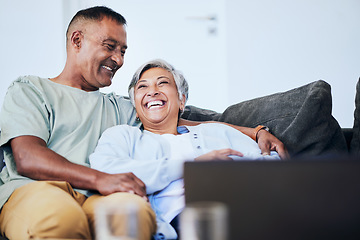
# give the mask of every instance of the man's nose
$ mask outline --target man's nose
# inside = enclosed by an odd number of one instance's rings
[[[124,59],[124,57],[122,53],[120,52],[122,51],[118,51],[114,53],[111,58],[118,66],[119,68],[123,65]]]

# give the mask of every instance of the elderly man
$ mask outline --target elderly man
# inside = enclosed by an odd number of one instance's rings
[[[139,205],[141,217],[141,239],[150,239],[156,228],[155,215],[146,200],[145,185],[133,173],[119,174],[108,174],[88,168],[88,156],[94,149],[100,135],[106,128],[119,124],[134,124],[135,117],[133,108],[127,99],[110,94],[106,95],[99,92],[99,88],[109,86],[116,71],[122,66],[127,45],[125,28],[126,20],[119,14],[105,7],[95,7],[78,12],[70,22],[67,33],[67,61],[64,69],[60,75],[53,79],[44,79],[33,76],[22,77],[13,82],[8,91],[1,114],[1,145],[5,146],[5,156],[6,168],[1,172],[0,203],[2,207],[0,218],[0,233],[10,239],[53,238],[91,239],[94,219],[93,209],[96,202],[105,198],[124,204],[128,202],[135,202]],[[99,192],[103,196],[95,195],[87,198],[85,189]]]
[[[88,239],[94,238],[94,206],[100,201],[112,201],[122,205],[132,201],[138,205],[140,217],[140,239],[149,239],[156,231],[155,215],[147,201],[145,184],[132,173],[109,174],[89,168],[88,156],[94,151],[97,141],[105,129],[120,124],[136,125],[134,108],[128,99],[120,96],[100,93],[99,88],[109,86],[116,71],[122,66],[127,45],[125,26],[126,21],[121,15],[106,7],[93,7],[78,12],[70,22],[67,32],[67,59],[65,67],[58,77],[50,79],[33,76],[20,77],[12,83],[8,90],[0,116],[1,139],[6,165],[0,175],[0,234],[10,239],[53,238]],[[250,128],[239,128],[247,135],[257,135],[260,146],[265,153],[275,148],[280,154],[286,151],[280,141],[265,131],[255,131]]]

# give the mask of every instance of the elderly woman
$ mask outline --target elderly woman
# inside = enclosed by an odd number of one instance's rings
[[[184,108],[188,95],[188,85],[182,74],[165,61],[161,60],[153,60],[140,67],[134,75],[129,87],[129,95],[137,112],[137,116],[142,124],[142,129],[125,125],[115,126],[105,131],[99,141],[95,151],[90,157],[90,163],[93,168],[110,173],[117,173],[132,172],[145,183],[150,203],[157,215],[158,229],[158,234],[164,234],[166,239],[177,239],[177,234],[171,223],[184,207],[183,166],[184,161],[196,161],[229,160],[245,158],[250,159],[279,159],[278,155],[274,152],[264,157],[256,142],[249,137],[231,127],[221,123],[203,123],[196,126],[178,126],[180,115]]]

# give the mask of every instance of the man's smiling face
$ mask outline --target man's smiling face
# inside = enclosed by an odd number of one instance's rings
[[[124,63],[124,55],[127,48],[126,32],[124,25],[118,23],[106,17],[100,22],[91,22],[86,25],[84,32],[81,33],[82,37],[78,54],[78,65],[81,70],[81,75],[84,85],[89,85],[83,90],[93,90],[111,85],[113,76],[116,72]]]

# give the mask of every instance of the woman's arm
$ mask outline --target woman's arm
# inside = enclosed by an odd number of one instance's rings
[[[182,178],[182,165],[184,160],[180,159],[168,158],[164,152],[162,152],[158,139],[155,139],[148,135],[139,137],[139,129],[126,126],[116,126],[105,131],[99,140],[94,152],[90,155],[89,159],[91,167],[97,170],[111,174],[131,172],[145,183],[147,192],[149,194],[163,189],[172,181]]]

